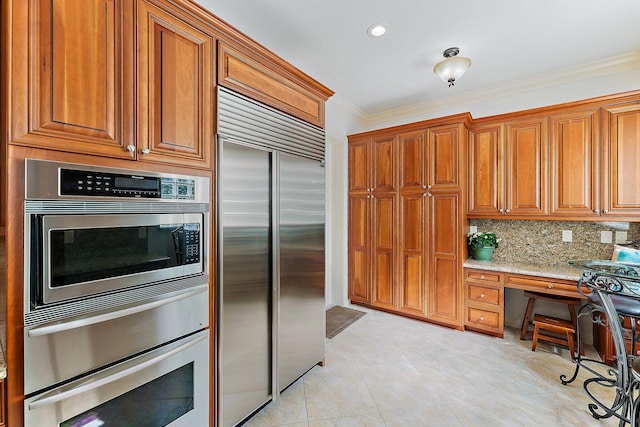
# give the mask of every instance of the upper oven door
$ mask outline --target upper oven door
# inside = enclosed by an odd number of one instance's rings
[[[203,241],[204,213],[187,213],[183,214],[151,214],[73,215],[33,214],[30,219],[30,276],[33,305],[38,306],[115,290],[203,273]]]

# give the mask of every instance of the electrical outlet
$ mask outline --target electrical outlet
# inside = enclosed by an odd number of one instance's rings
[[[615,236],[615,243],[618,244],[622,244],[626,243],[628,235],[627,231],[616,231]]]
[[[613,235],[612,231],[601,231],[601,243],[610,244],[613,242]]]
[[[472,234],[477,232],[477,226],[469,226],[469,233]]]
[[[563,230],[562,233],[562,242],[572,242],[572,231],[570,230]]]

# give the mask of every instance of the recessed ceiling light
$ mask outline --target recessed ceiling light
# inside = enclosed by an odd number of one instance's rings
[[[379,37],[383,36],[386,32],[387,31],[386,27],[382,24],[377,23],[370,26],[367,30],[367,34],[372,37]]]

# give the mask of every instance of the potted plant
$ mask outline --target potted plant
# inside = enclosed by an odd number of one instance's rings
[[[494,249],[498,247],[500,240],[494,232],[477,232],[468,234],[468,243],[471,256],[477,260],[491,260]]]

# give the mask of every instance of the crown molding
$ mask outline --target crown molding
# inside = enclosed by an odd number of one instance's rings
[[[405,118],[461,107],[467,107],[472,104],[484,101],[506,97],[542,88],[546,88],[623,72],[640,68],[640,49],[629,53],[555,71],[486,87],[481,89],[459,93],[454,95],[407,106],[379,113],[370,114],[362,113],[362,121],[367,128],[380,123],[387,123]]]

